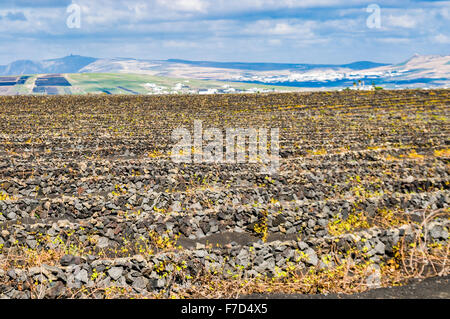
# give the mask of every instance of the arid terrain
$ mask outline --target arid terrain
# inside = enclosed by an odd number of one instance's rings
[[[450,178],[450,145],[449,122],[450,90],[379,90],[308,93],[156,96],[0,96],[0,298],[233,298],[256,295],[370,294],[371,289],[407,285],[412,280],[449,276]],[[192,131],[194,120],[201,120],[204,128],[279,128],[280,166],[277,174],[260,174],[260,163],[174,163],[171,158],[173,130],[182,126]]]

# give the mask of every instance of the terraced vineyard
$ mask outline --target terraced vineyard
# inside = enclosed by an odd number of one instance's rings
[[[412,278],[449,275],[449,181],[450,148],[449,143],[449,90],[403,90],[397,91],[195,96],[92,96],[32,97],[16,96],[0,98],[0,296],[10,298],[150,298],[235,297],[256,293],[354,293],[376,287],[401,285]],[[170,159],[172,130],[183,126],[191,130],[195,120],[203,120],[203,126],[225,129],[231,127],[280,128],[280,167],[278,174],[262,175],[257,164],[214,164],[208,163],[176,164]]]

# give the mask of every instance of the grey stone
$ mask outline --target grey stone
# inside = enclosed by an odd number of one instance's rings
[[[79,265],[85,261],[84,259],[78,256],[68,255],[66,255],[61,258],[60,262],[62,266]]]
[[[217,225],[213,225],[212,227],[211,225],[210,232],[210,233],[214,233],[218,232],[219,229]]]
[[[113,266],[119,266],[126,267],[130,267],[131,265],[130,259],[126,258],[117,258],[112,262]]]
[[[198,250],[195,252],[196,256],[200,258],[204,258],[207,254],[207,251],[202,249],[203,250]]]
[[[375,245],[374,249],[376,253],[380,255],[384,255],[385,253],[385,243],[384,245],[381,241],[377,241],[379,242]]]
[[[98,240],[97,245],[97,247],[101,249],[104,248],[108,247],[109,243],[109,242],[108,238],[104,237],[100,237]]]
[[[114,231],[112,228],[108,228],[105,234],[105,236],[111,239],[114,239],[115,236]]]
[[[81,283],[80,281],[75,279],[73,275],[69,275],[67,281],[67,287],[73,289],[80,289],[81,287]]]
[[[81,270],[73,277],[77,280],[84,283],[88,283],[89,279],[88,276],[88,272],[84,269]]]
[[[13,280],[17,278],[17,274],[15,270],[16,269],[12,269],[7,271],[7,275],[12,279],[13,279]]]
[[[14,212],[11,212],[7,214],[7,218],[11,220],[15,219],[17,216]]]
[[[319,225],[323,227],[326,227],[328,225],[328,221],[325,219],[319,219],[318,222]]]
[[[286,234],[293,234],[297,232],[296,228],[294,227],[289,228],[286,232]]]
[[[180,212],[181,210],[181,203],[178,201],[174,201],[171,206],[171,210],[175,212]],[[192,206],[191,207],[192,209]]]
[[[434,239],[447,239],[448,235],[448,232],[444,230],[443,226],[437,224],[430,226],[430,236]]]
[[[265,260],[262,264],[258,265],[255,269],[259,272],[262,273],[265,271],[271,271],[275,269],[275,259],[273,258],[269,258],[271,259]]]
[[[122,276],[123,270],[121,267],[113,267],[107,271],[110,277],[114,280],[117,280]]]
[[[27,239],[26,242],[28,246],[32,249],[34,249],[37,245],[37,244],[36,240],[33,240]]]
[[[414,182],[414,180],[415,180],[413,176],[408,176],[405,180],[405,182],[410,183]]]
[[[164,278],[159,278],[157,281],[157,288],[162,288],[165,286],[165,282],[166,283]]]
[[[195,203],[190,206],[190,209],[195,210],[202,210],[202,207],[200,203],[198,202]]]
[[[141,276],[135,279],[132,285],[132,287],[136,290],[140,292],[146,290],[146,288],[148,284],[149,280]]]
[[[308,248],[309,248],[308,244],[302,241],[298,242],[298,245],[299,249],[303,251],[304,250]]]
[[[196,249],[199,250],[205,249],[206,246],[205,245],[200,243],[196,243]]]
[[[195,237],[199,239],[205,237],[205,235],[201,229],[199,228],[195,233]]]
[[[313,249],[309,248],[307,250],[306,248],[305,254],[307,255],[304,261],[306,264],[310,265],[317,266],[319,262],[317,255]]]
[[[28,272],[30,276],[34,276],[41,273],[42,271],[41,267],[31,267],[28,271]]]
[[[156,289],[160,289],[164,287],[165,286],[165,282],[164,278],[159,278],[155,279],[151,279],[148,286],[152,290]]]
[[[98,282],[97,286],[100,288],[105,288],[110,286],[111,284],[111,278],[109,277],[107,277]]]
[[[69,255],[65,254],[67,255],[62,256],[60,260],[60,264],[63,266],[67,266],[71,264],[73,259],[74,259],[74,256],[73,255]]]
[[[132,205],[134,205],[136,201],[136,197],[137,198],[135,194],[129,197],[131,198],[128,199],[128,203]],[[131,189],[128,191],[131,193],[133,193],[133,190]]]
[[[145,256],[139,255],[134,255],[132,258],[132,262],[133,262],[137,263],[142,264],[146,263],[146,261],[144,257]]]
[[[236,262],[241,265],[246,266],[248,265],[250,261],[250,257],[249,253],[246,249],[242,249],[236,258]]]

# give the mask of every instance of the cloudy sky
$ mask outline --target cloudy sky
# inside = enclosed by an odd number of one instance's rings
[[[180,58],[193,60],[314,63],[346,63],[361,60],[392,63],[404,61],[415,53],[424,54],[450,54],[450,1],[422,1],[402,0],[380,1],[329,0],[70,0],[0,0],[0,64],[6,64],[18,59],[49,59],[74,54],[97,57],[128,57],[152,59]],[[78,29],[77,12],[80,8],[80,24]]]

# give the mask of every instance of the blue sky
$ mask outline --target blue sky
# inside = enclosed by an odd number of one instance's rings
[[[450,51],[450,1],[422,1],[284,0],[73,0],[80,7],[81,28],[69,28],[66,22],[70,14],[66,11],[72,0],[0,0],[0,64],[6,64],[18,59],[42,60],[74,54],[97,57],[129,57],[151,59],[180,58],[194,60],[261,62],[326,63],[346,63],[361,60],[396,63],[407,59],[415,53],[449,55]],[[380,27],[368,27],[367,21],[373,13],[365,11],[369,4],[376,4],[380,9]]]

